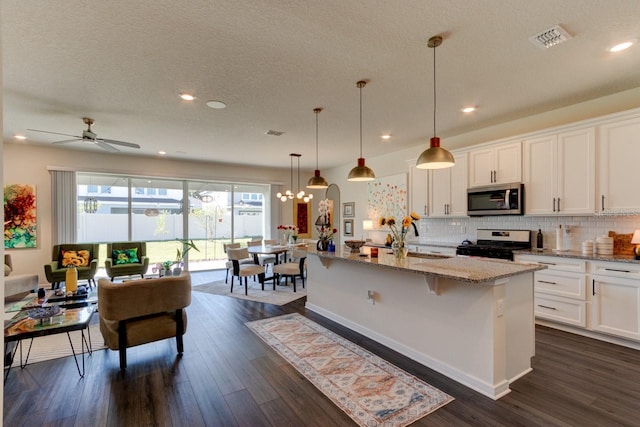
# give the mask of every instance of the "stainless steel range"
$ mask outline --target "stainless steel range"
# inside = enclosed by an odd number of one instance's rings
[[[514,256],[513,251],[521,249],[531,249],[531,230],[526,230],[485,229],[477,229],[477,244],[466,240],[456,248],[456,255],[461,256],[477,257],[496,258],[500,259],[513,260]]]

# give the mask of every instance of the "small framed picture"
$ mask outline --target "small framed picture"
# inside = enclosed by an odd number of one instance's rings
[[[353,220],[351,219],[345,219],[343,223],[343,227],[344,235],[348,237],[352,237],[354,235],[353,224]]]
[[[354,217],[355,213],[355,202],[345,202],[347,203],[343,203],[343,217],[347,218],[350,217]]]

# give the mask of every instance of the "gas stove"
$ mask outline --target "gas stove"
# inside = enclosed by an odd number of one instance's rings
[[[531,230],[526,230],[483,229],[477,229],[477,244],[466,240],[456,248],[456,255],[460,256],[477,257],[493,258],[509,260],[513,260],[514,256],[513,252],[516,250],[531,248]]]

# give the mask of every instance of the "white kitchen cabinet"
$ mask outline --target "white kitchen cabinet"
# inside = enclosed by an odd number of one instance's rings
[[[413,159],[407,161],[408,166],[410,187],[409,189],[410,195],[409,199],[410,203],[410,211],[414,211],[422,216],[426,216],[429,214],[428,205],[428,169],[420,169],[415,166],[417,160]]]
[[[596,208],[600,211],[610,213],[640,213],[640,193],[636,185],[638,165],[638,160],[640,156],[640,118],[626,120],[603,125],[599,127],[598,171],[598,198]]]
[[[585,129],[525,140],[523,144],[523,181],[525,185],[526,208],[526,214],[533,215],[568,215],[591,214],[595,213],[595,129],[590,127]]]
[[[431,170],[429,178],[429,216],[434,217],[466,216],[467,212],[466,200],[467,182],[467,152],[453,152],[456,164],[451,168],[439,169]]]
[[[567,324],[583,328],[587,328],[587,313],[586,280],[587,263],[583,260],[556,257],[534,256],[516,256],[516,261],[521,262],[542,264],[547,266],[546,270],[534,272],[534,310],[536,318]]]
[[[435,246],[426,244],[409,244],[408,246],[410,251],[419,253],[424,254],[441,255],[448,256],[456,256],[456,248],[452,246],[453,247],[441,246]]]
[[[521,182],[522,176],[522,145],[519,140],[518,142],[505,143],[475,150],[469,151],[469,187],[473,187],[501,183],[506,183]]]

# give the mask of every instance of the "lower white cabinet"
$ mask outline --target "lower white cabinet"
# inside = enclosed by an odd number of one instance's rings
[[[536,318],[550,322],[573,326],[572,331],[578,332],[582,330],[595,332],[618,338],[640,342],[640,265],[634,263],[612,262],[532,255],[520,255],[515,257],[517,262],[537,263],[545,265],[549,268],[534,273],[535,311]],[[605,335],[596,335],[605,339]]]
[[[440,255],[449,256],[456,256],[456,247],[437,246],[433,246],[421,244],[409,244],[408,246],[410,251],[415,252],[426,254]]]
[[[591,290],[591,317],[590,326],[592,330],[640,341],[640,280],[635,278],[640,275],[640,267],[632,264],[627,265],[619,263],[607,263],[593,262],[591,266],[592,277]]]

